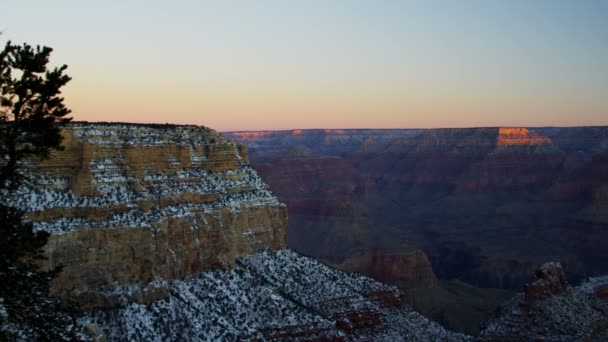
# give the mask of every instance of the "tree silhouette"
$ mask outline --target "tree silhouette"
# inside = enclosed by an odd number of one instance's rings
[[[47,47],[32,47],[26,44],[14,45],[8,42],[0,53],[0,340],[72,340],[73,320],[68,313],[60,308],[58,300],[49,295],[50,283],[61,268],[45,271],[39,270],[39,263],[43,256],[42,247],[46,244],[49,234],[45,232],[34,232],[32,224],[23,220],[23,212],[6,203],[6,194],[16,189],[25,178],[23,171],[26,160],[34,158],[48,158],[52,149],[61,149],[60,127],[71,120],[65,117],[70,113],[59,96],[60,90],[71,78],[64,74],[65,66],[48,70],[47,66],[52,49]]]
[[[66,117],[71,111],[63,104],[64,99],[60,96],[60,90],[71,78],[64,74],[67,65],[48,70],[47,66],[52,49],[48,47],[39,47],[34,48],[26,44],[20,45],[14,45],[9,41],[0,53],[0,152],[2,157],[0,161],[0,188],[8,188],[13,189],[18,186],[23,176],[19,169],[20,164],[24,159],[34,157],[47,158],[51,150],[61,148],[60,126],[72,120]]]

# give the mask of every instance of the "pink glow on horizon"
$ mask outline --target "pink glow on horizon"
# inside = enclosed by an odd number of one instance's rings
[[[68,65],[67,73],[72,77],[63,94],[75,120],[189,124],[203,125],[221,131],[309,129],[467,127],[608,125],[608,47],[606,43],[608,2],[602,1],[375,1],[270,1],[213,2],[194,1],[177,4],[170,2],[91,2],[69,0],[39,2],[34,6],[27,1],[16,1],[2,8],[1,45],[7,40],[52,46],[51,65]]]

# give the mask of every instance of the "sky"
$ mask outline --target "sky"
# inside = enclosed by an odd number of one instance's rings
[[[231,1],[60,1],[1,1],[0,41],[53,47],[52,65],[67,64],[72,81],[62,91],[75,120],[171,123],[204,125],[221,131],[311,128],[425,128],[436,127],[608,125],[608,0],[537,0],[387,1],[383,0]]]

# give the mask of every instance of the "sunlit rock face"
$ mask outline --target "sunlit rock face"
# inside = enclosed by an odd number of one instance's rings
[[[532,132],[526,128],[499,128],[497,142],[497,146],[509,146],[528,145],[532,145],[551,144],[552,142],[550,138]]]
[[[248,163],[246,149],[212,130],[203,127],[191,126],[76,123],[63,130],[65,148],[43,162],[31,162],[28,166],[30,182],[6,198],[9,204],[25,210],[35,229],[52,233],[46,248],[49,268],[62,264],[64,269],[54,283],[53,290],[56,294],[87,298],[82,305],[94,306],[103,300],[95,296],[96,289],[109,285],[149,282],[153,280],[179,278],[211,268],[231,268],[238,257],[263,249],[285,248],[287,214],[285,206],[280,203]]]

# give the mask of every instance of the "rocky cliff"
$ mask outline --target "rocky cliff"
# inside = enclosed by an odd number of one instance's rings
[[[62,264],[63,270],[52,286],[55,294],[79,298],[83,306],[113,306],[113,301],[99,295],[100,289],[111,285],[144,284],[154,280],[179,279],[206,269],[233,267],[237,258],[262,249],[285,248],[287,215],[286,206],[280,203],[248,163],[246,148],[207,128],[192,126],[74,123],[62,131],[64,148],[43,162],[32,161],[27,166],[30,181],[17,192],[3,197],[10,204],[26,211],[36,230],[44,230],[52,233],[46,248],[49,268]],[[153,291],[148,294],[150,300],[162,295]]]

